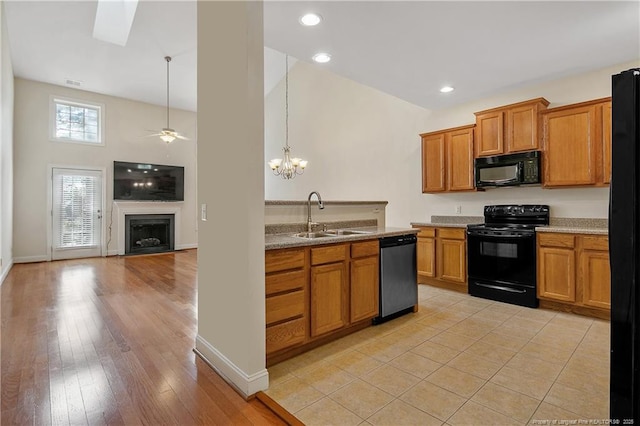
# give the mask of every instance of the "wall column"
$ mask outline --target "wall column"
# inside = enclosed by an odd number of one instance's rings
[[[198,5],[198,79],[197,126],[198,205],[207,204],[207,221],[198,220],[198,332],[195,350],[246,397],[268,387],[268,375],[265,365],[264,238],[264,176],[263,9],[262,2],[230,1],[226,2],[199,0]]]

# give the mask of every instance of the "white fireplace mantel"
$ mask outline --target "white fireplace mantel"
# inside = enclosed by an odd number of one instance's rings
[[[116,240],[117,244],[116,250],[118,255],[125,255],[125,215],[161,214],[175,214],[174,229],[174,245],[176,248],[180,247],[179,242],[181,241],[180,236],[182,203],[178,202],[165,203],[161,202],[113,202],[114,216],[117,222],[116,234],[111,237]]]

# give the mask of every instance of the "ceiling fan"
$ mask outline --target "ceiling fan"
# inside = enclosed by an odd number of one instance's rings
[[[175,139],[188,140],[188,138],[181,135],[175,130],[170,127],[169,120],[170,113],[169,112],[169,64],[172,59],[169,55],[164,58],[167,63],[167,103],[166,108],[167,122],[166,127],[159,132],[148,136],[150,137],[155,136],[159,136],[161,140],[162,140],[168,144],[175,140]]]

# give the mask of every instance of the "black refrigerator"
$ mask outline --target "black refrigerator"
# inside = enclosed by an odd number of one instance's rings
[[[610,415],[612,420],[619,420],[619,424],[634,424],[632,419],[640,422],[640,223],[640,120],[640,69],[632,69],[612,76],[612,175],[610,187],[609,226],[609,235],[611,278]]]

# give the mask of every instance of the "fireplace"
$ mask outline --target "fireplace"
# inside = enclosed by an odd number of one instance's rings
[[[134,214],[132,215],[125,215],[125,255],[138,254],[157,253],[174,251],[175,227],[175,214]]]

